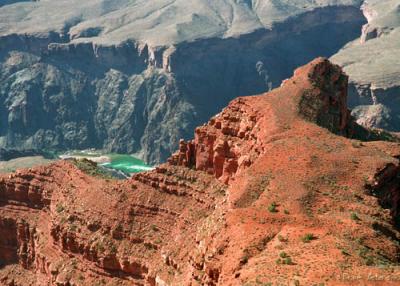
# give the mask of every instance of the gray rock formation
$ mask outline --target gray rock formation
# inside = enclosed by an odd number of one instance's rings
[[[338,53],[332,57],[332,60],[344,67],[345,72],[350,75],[350,84],[349,101],[350,107],[354,107],[353,114],[358,119],[358,123],[362,124],[368,127],[374,127],[383,128],[392,131],[400,131],[400,0],[366,0],[362,7],[363,12],[369,23],[363,26],[361,37],[346,46]]]
[[[193,128],[203,122],[237,96],[260,93],[280,84],[281,80],[290,76],[294,68],[307,62],[317,56],[331,56],[347,43],[359,36],[362,25],[367,23],[360,9],[361,0],[224,0],[218,1],[188,0],[48,0],[36,2],[20,2],[0,7],[0,148],[57,149],[103,148],[109,151],[135,153],[150,163],[162,161],[177,147],[180,138],[191,138]]]

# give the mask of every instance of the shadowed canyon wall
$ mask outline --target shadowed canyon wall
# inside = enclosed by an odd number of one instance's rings
[[[261,93],[280,84],[282,80],[290,76],[292,70],[317,56],[331,56],[348,42],[357,37],[365,20],[360,10],[354,7],[339,7],[331,6],[296,16],[273,26],[271,30],[261,29],[249,34],[223,39],[213,38],[181,43],[167,47],[154,47],[132,41],[113,46],[88,43],[70,43],[66,33],[51,33],[48,37],[12,35],[0,39],[0,148],[44,149],[79,149],[93,147],[115,152],[135,153],[151,164],[163,161],[177,148],[180,138],[190,139],[191,131],[237,96]]]

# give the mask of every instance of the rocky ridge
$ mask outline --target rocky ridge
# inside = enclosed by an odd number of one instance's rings
[[[381,285],[396,285],[399,274],[400,247],[398,182],[400,149],[399,143],[379,141],[359,141],[348,137],[361,137],[371,133],[355,124],[346,107],[347,79],[340,69],[325,59],[317,59],[299,70],[279,88],[263,95],[238,98],[206,124],[196,128],[194,141],[181,141],[179,150],[169,160],[152,171],[138,174],[127,180],[117,181],[87,175],[69,162],[62,161],[46,167],[23,170],[0,178],[0,243],[1,255],[0,282],[7,285],[248,285],[275,283],[346,285],[367,282],[371,275],[384,278]]]

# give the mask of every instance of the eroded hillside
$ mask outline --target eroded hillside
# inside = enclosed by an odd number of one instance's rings
[[[325,59],[320,58],[301,68],[279,88],[266,94],[236,99],[206,124],[196,129],[194,140],[187,142],[181,141],[179,150],[169,160],[152,171],[138,174],[127,180],[120,181],[87,175],[70,162],[61,161],[50,166],[20,171],[0,178],[0,258],[1,262],[0,281],[5,285],[263,285],[283,283],[294,285],[360,285],[355,283],[371,283],[371,277],[384,277],[384,281],[369,285],[397,285],[399,276],[399,168],[400,147],[397,142],[363,141],[349,138],[371,139],[385,135],[361,128],[353,120],[346,106],[347,78],[340,69]]]

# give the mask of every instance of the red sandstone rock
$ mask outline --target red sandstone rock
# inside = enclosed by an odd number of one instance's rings
[[[152,171],[138,174],[125,181],[109,180],[88,176],[68,162],[60,161],[48,167],[41,167],[0,177],[0,260],[4,266],[0,270],[0,285],[201,285],[265,285],[281,283],[285,285],[355,285],[368,282],[369,277],[377,275],[386,279],[381,285],[398,285],[391,277],[400,277],[398,265],[400,252],[398,223],[400,214],[399,166],[400,148],[399,143],[381,142],[362,142],[341,136],[364,136],[369,133],[354,124],[345,104],[347,79],[336,66],[323,59],[317,59],[299,70],[278,89],[264,95],[238,98],[207,124],[196,129],[194,140],[180,143],[178,152],[165,163]],[[345,282],[342,277],[358,277],[356,281]]]

